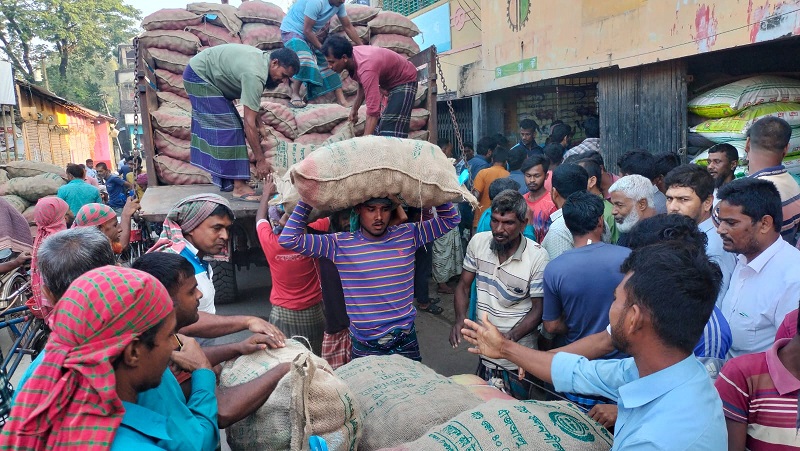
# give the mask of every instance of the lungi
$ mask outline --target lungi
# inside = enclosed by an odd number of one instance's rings
[[[380,136],[386,136],[402,138],[407,138],[409,133],[410,119],[411,112],[413,108],[418,86],[417,81],[409,83],[402,84],[395,87],[389,92],[387,104],[381,115],[376,134]]]
[[[272,306],[269,322],[279,329],[289,338],[296,336],[303,337],[307,339],[314,354],[318,356],[322,355],[322,345],[325,321],[322,304],[321,302],[316,305],[303,310],[292,310],[277,306]]]
[[[351,340],[348,328],[333,334],[324,333],[322,345],[322,352],[321,357],[326,360],[333,369],[335,369],[348,363],[351,361]]]
[[[453,277],[461,274],[462,270],[462,265],[464,257],[459,229],[456,228],[437,239],[432,244],[433,251],[432,272],[433,278],[436,283],[446,283]]]
[[[187,65],[183,75],[184,85],[192,106],[191,137],[190,159],[192,164],[209,172],[212,176],[212,182],[224,191],[231,191],[233,187],[233,180],[249,180],[251,176],[243,123],[231,100],[226,99],[220,90],[199,76]]]
[[[360,341],[351,334],[352,346],[352,359],[374,355],[391,355],[398,354],[410,359],[418,361],[422,361],[420,353],[415,326],[413,323],[409,330],[395,329],[379,339],[366,341]]]
[[[285,47],[295,51],[300,61],[300,70],[294,75],[293,79],[306,83],[307,87],[307,99],[311,100],[342,87],[341,79],[339,75],[330,68],[325,57],[320,50],[314,49],[313,51],[303,36],[291,32],[281,31],[281,38]]]

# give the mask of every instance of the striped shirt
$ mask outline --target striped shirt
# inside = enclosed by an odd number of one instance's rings
[[[800,436],[796,431],[796,423],[798,415],[798,395],[800,391],[800,382],[786,368],[778,357],[778,351],[789,343],[792,339],[783,339],[775,342],[773,346],[765,352],[740,356],[729,361],[724,367],[715,385],[722,400],[725,417],[731,421],[747,424],[746,448],[753,451],[764,450],[800,450]]]
[[[543,273],[548,261],[547,253],[540,245],[529,239],[524,237],[514,254],[504,262],[500,263],[497,254],[490,247],[493,237],[492,232],[482,232],[475,235],[469,242],[462,269],[476,274],[475,280],[476,284],[478,317],[482,319],[484,312],[488,313],[489,319],[503,333],[510,331],[532,308],[532,298],[542,298],[544,294]],[[528,347],[534,348],[534,335],[530,334],[517,341]],[[493,360],[492,361],[510,370],[517,367],[507,360]]]
[[[361,232],[314,235],[304,233],[311,207],[300,200],[279,238],[280,245],[297,253],[311,257],[324,257],[334,262],[340,274],[351,331],[356,339],[362,341],[376,340],[395,329],[411,329],[417,310],[413,307],[414,284],[414,261],[416,249],[442,236],[457,226],[460,219],[457,209],[450,202],[437,207],[437,218],[417,224],[409,223],[389,227],[380,240],[368,240]]]
[[[795,179],[789,174],[784,166],[779,166],[767,168],[750,175],[750,177],[770,181],[774,184],[780,194],[782,209],[783,223],[782,221],[781,236],[790,244],[795,245],[797,241],[796,234],[800,225],[800,187]]]

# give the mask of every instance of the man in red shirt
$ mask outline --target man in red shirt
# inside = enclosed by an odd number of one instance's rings
[[[520,169],[523,173],[525,178],[525,183],[529,191],[523,196],[528,206],[530,213],[529,217],[535,232],[537,242],[542,243],[549,229],[551,223],[550,216],[558,209],[551,197],[550,192],[546,187],[546,182],[549,178],[550,173],[548,171],[550,164],[548,159],[540,155],[536,155],[527,158]]]
[[[364,136],[375,134],[403,138],[408,138],[410,118],[417,90],[417,68],[403,56],[391,50],[367,45],[354,47],[347,39],[339,36],[331,36],[326,39],[321,50],[332,70],[340,74],[345,68],[353,79],[359,83],[359,89],[350,114],[350,120],[356,123],[360,106],[366,101],[367,113]],[[382,92],[388,93],[388,101],[381,115],[381,106]]]
[[[270,299],[272,306],[269,321],[283,332],[287,337],[300,336],[307,338],[315,355],[321,355],[323,336],[325,329],[325,318],[322,305],[322,293],[319,275],[319,264],[317,259],[305,256],[281,247],[278,243],[280,231],[288,218],[288,214],[278,218],[268,217],[270,195],[274,190],[272,179],[268,177],[265,183],[264,190],[256,216],[256,230],[263,251],[267,259],[270,269],[272,284]]]

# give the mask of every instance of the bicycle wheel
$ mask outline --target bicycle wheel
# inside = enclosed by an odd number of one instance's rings
[[[24,275],[18,272],[12,276],[2,288],[2,297],[6,298],[24,286],[28,281]],[[16,299],[9,299],[9,306],[23,306],[31,295],[30,287],[18,295]],[[19,336],[19,330],[14,324],[6,328],[13,343]],[[20,312],[5,316],[5,320],[9,320],[20,317],[24,317],[28,314],[27,310]]]

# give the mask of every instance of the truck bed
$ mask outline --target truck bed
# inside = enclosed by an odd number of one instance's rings
[[[141,208],[140,215],[149,222],[162,222],[172,207],[178,202],[184,198],[195,194],[208,193],[218,194],[225,198],[229,201],[237,219],[251,217],[255,217],[258,206],[258,202],[249,202],[233,199],[230,193],[220,192],[218,187],[210,185],[185,185],[163,186],[152,186],[147,188],[141,201]]]

